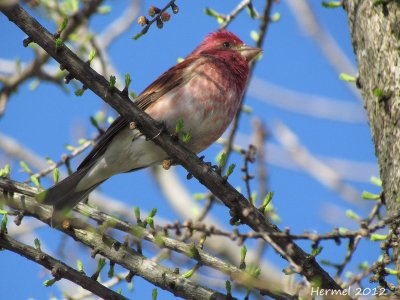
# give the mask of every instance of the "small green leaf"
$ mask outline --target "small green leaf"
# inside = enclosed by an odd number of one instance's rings
[[[191,141],[192,137],[190,133],[189,132],[185,132],[182,137],[183,144],[184,143],[189,143]]]
[[[32,80],[29,84],[29,89],[30,91],[34,91],[40,84],[40,80],[36,79]]]
[[[362,198],[366,200],[376,200],[380,199],[380,195],[379,194],[375,194],[367,191],[363,191],[362,194]]]
[[[260,37],[257,31],[253,30],[251,30],[250,35],[251,38],[256,42],[258,42]]]
[[[41,251],[41,243],[39,239],[37,238],[34,239],[35,248],[39,251]]]
[[[360,263],[358,267],[359,269],[364,271],[368,270],[370,266],[368,262],[367,261],[363,261],[365,262]]]
[[[199,267],[199,266],[197,263],[193,268],[181,276],[184,278],[189,279],[195,272]]]
[[[152,293],[152,300],[156,300],[157,298],[158,292],[157,288],[153,288]]]
[[[385,268],[385,271],[390,275],[396,275],[396,277],[399,273],[398,271],[390,268]]]
[[[136,206],[134,208],[134,212],[136,220],[139,221],[140,219],[140,208]]]
[[[267,208],[271,201],[274,195],[274,192],[270,192],[272,191],[268,192],[268,193],[263,200],[262,208],[263,206],[264,208],[264,214],[267,210]]]
[[[77,267],[77,269],[79,272],[83,272],[83,264],[81,260],[79,258],[76,263]]]
[[[100,258],[98,262],[98,264],[97,268],[96,273],[100,273],[102,269],[103,269],[106,264],[106,259],[104,258]]]
[[[80,138],[78,141],[79,144],[81,145],[85,144],[88,140],[84,138]]]
[[[189,253],[186,254],[193,258],[197,258],[201,255],[200,254],[195,244],[193,243],[192,242],[189,246]]]
[[[179,134],[182,130],[184,127],[184,121],[181,119],[179,119],[176,124],[175,129],[175,134]]]
[[[376,97],[381,98],[383,95],[383,93],[381,89],[377,88],[376,87],[373,91],[373,93]]]
[[[225,288],[228,295],[232,294],[231,293],[232,287],[231,289],[231,284],[229,280],[226,280],[225,283]]]
[[[59,178],[60,174],[59,169],[57,166],[53,171],[53,178],[54,184],[57,184],[59,182]]]
[[[57,280],[56,278],[52,278],[54,279],[44,281],[43,284],[44,286],[49,287],[53,285]]]
[[[281,14],[278,12],[274,13],[270,18],[270,20],[273,22],[278,22],[281,18]]]
[[[65,147],[68,151],[72,151],[71,152],[75,150],[75,147],[71,146],[73,145],[66,144]]]
[[[135,40],[137,40],[144,34],[141,32],[133,36],[134,41]]]
[[[1,169],[0,170],[0,177],[9,177],[10,173],[10,166],[11,165],[7,164]]]
[[[149,214],[149,217],[153,218],[156,214],[157,212],[157,208],[153,208]]]
[[[227,172],[226,170],[226,175],[224,176],[228,177],[232,174],[234,170],[236,165],[234,164],[230,164],[228,167]]]
[[[150,228],[155,229],[154,224],[154,219],[152,217],[149,217],[146,219],[148,226],[149,224]]]
[[[26,173],[30,174],[34,174],[33,173],[26,163],[23,161],[22,162],[21,160],[20,165]]]
[[[68,24],[68,18],[64,18],[62,23],[60,25],[58,29],[58,33],[60,33],[65,29]]]
[[[240,256],[240,263],[241,265],[245,263],[245,260],[247,252],[247,248],[244,244],[241,249]]]
[[[339,78],[340,80],[348,82],[354,82],[356,81],[356,77],[350,75],[345,73],[340,73]]]
[[[40,183],[38,177],[33,175],[29,177],[31,178],[30,179],[35,186],[39,188],[40,187]]]
[[[131,83],[131,77],[129,73],[126,73],[125,76],[125,85],[126,89],[129,89],[129,87]]]
[[[62,46],[63,42],[64,41],[60,38],[57,38],[55,44],[56,48],[58,48]]]
[[[204,11],[205,14],[207,15],[215,18],[219,24],[221,24],[225,21],[224,17],[223,17],[218,13],[214,10],[209,8],[205,8]]]
[[[95,57],[96,55],[96,50],[92,49],[94,50],[91,50],[88,56],[88,59],[90,63]]]
[[[253,111],[252,107],[251,107],[247,105],[243,105],[242,107],[242,111],[247,114],[251,114]]]
[[[7,232],[7,226],[8,216],[7,218],[8,213],[4,213],[2,219],[0,231],[0,234],[7,234],[8,230]]]
[[[203,193],[195,193],[194,195],[193,193],[193,198],[198,201],[205,199],[205,196],[207,196]]]
[[[371,183],[375,184],[377,186],[382,187],[382,180],[379,178],[375,176],[372,176],[370,179]]]
[[[372,235],[371,233],[370,240],[373,241],[382,241],[386,239],[387,237],[387,235],[383,235],[374,233]]]
[[[351,209],[347,209],[349,210],[346,210],[346,216],[349,218],[353,219],[357,221],[361,221],[361,217],[352,210]]]
[[[343,5],[342,1],[322,1],[322,3],[321,3],[323,7],[328,8],[335,8],[342,7]]]
[[[261,271],[260,267],[259,267],[255,265],[251,265],[246,268],[246,272],[251,276],[257,278],[260,276],[261,272]]]
[[[312,256],[316,257],[318,255],[322,252],[323,248],[321,245],[320,247],[318,247],[314,249],[312,249]]]
[[[110,263],[110,268],[108,272],[108,278],[112,278],[114,275],[114,268],[115,264],[114,263]]]
[[[337,267],[337,264],[335,264],[327,260],[323,259],[321,259],[320,262],[321,264],[326,266]]]
[[[116,77],[113,75],[110,76],[109,85],[110,83],[109,87],[111,88],[115,87],[116,81]]]
[[[218,165],[219,169],[223,169],[225,167],[227,160],[227,154],[224,152],[222,152],[218,159]]]
[[[110,13],[112,9],[111,6],[107,5],[103,5],[97,8],[97,12],[100,14],[106,14]]]

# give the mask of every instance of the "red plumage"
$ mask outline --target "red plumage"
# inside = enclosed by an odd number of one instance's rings
[[[135,103],[153,118],[166,124],[170,131],[174,131],[177,122],[184,122],[182,131],[192,138],[187,143],[187,147],[196,153],[205,149],[219,138],[232,120],[238,109],[249,74],[249,62],[262,50],[247,46],[233,33],[224,30],[209,34],[199,46],[180,63],[171,68],[160,76],[135,99]],[[98,143],[83,161],[76,172],[45,192],[39,194],[38,199],[54,206],[56,210],[67,208],[71,208],[86,197],[96,187],[108,178],[118,173],[126,172],[143,168],[162,161],[167,158],[165,152],[151,141],[146,140],[138,130],[130,130],[128,122],[119,116],[100,138]]]

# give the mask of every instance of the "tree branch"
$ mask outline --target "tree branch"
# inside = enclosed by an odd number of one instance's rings
[[[119,265],[150,282],[164,289],[169,291],[175,295],[187,299],[218,299],[225,300],[227,296],[202,286],[190,280],[183,277],[145,257],[133,249],[121,243],[110,236],[103,234],[99,229],[92,226],[83,220],[78,218],[72,218],[65,221],[62,228],[56,228],[74,239],[88,246],[93,249],[92,255],[100,254]],[[49,225],[52,213],[52,207],[38,203],[35,198],[36,193],[36,189],[4,178],[0,178],[0,203],[4,201],[10,207],[21,212],[25,215],[32,216]]]
[[[57,280],[64,278],[73,282],[96,295],[105,299],[129,299],[107,288],[97,281],[91,278],[83,273],[76,270],[40,250],[24,244],[16,240],[5,234],[0,236],[0,247],[19,254],[24,257],[41,265],[48,269]]]
[[[165,130],[161,124],[155,121],[130,101],[128,97],[115,88],[110,88],[108,81],[93,70],[89,65],[85,63],[64,45],[56,47],[55,37],[18,5],[1,6],[0,10],[29,36],[31,40],[38,44],[66,69],[76,78],[114,108],[126,119],[136,124],[140,131],[158,145],[175,161],[183,166],[204,185],[219,198],[229,208],[232,215],[248,225],[255,231],[269,233],[279,231],[276,226],[267,221],[261,212],[249,202],[221,176],[211,169],[194,154],[185,149],[181,142],[176,142]],[[313,256],[307,254],[289,239],[272,237],[266,234],[262,237],[273,245],[274,249],[295,265],[297,270],[311,282],[318,281],[321,288],[340,289],[339,285],[318,265]],[[286,251],[289,245],[291,251]]]

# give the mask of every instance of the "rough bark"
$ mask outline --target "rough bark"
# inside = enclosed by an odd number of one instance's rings
[[[353,46],[357,61],[359,72],[359,78],[358,82],[364,99],[364,105],[366,109],[380,169],[380,175],[383,182],[383,189],[389,215],[396,213],[400,206],[399,200],[400,163],[400,128],[399,124],[400,114],[400,0],[387,1],[359,0],[349,0],[344,3],[347,12]]]

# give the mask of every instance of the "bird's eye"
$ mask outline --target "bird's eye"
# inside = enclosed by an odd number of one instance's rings
[[[227,42],[224,42],[223,45],[224,48],[230,48],[231,47],[231,43]]]

